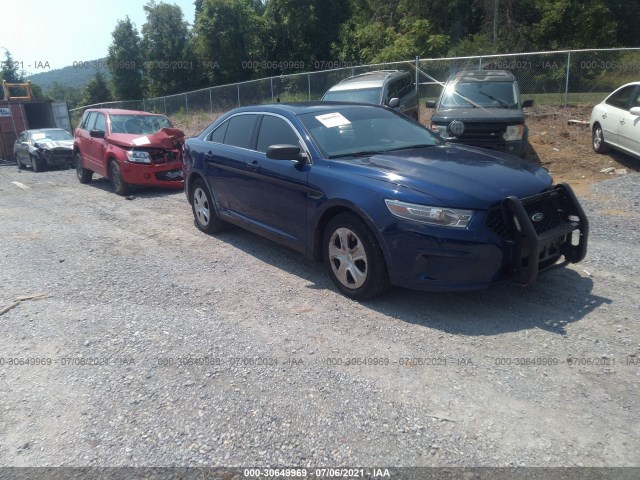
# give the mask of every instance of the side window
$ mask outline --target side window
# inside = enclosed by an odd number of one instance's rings
[[[275,116],[265,115],[263,118],[257,142],[257,151],[265,153],[269,146],[277,144],[299,145],[299,139],[288,123],[283,119]]]
[[[237,115],[233,117],[228,121],[228,125],[224,140],[224,144],[248,149],[252,149],[251,138],[257,117],[258,115],[248,114],[246,115]]]
[[[104,114],[100,113],[99,113],[96,118],[95,125],[93,128],[95,130],[100,130],[106,132],[106,120]]]
[[[627,109],[631,95],[632,95],[636,87],[632,85],[624,88],[614,94],[606,100],[606,103],[615,107],[623,109]]]
[[[631,102],[631,108],[638,107],[640,107],[640,88],[638,88]]]
[[[89,112],[84,111],[83,115],[79,124],[78,128],[82,129],[86,129],[86,126],[87,120],[89,116]]]
[[[80,127],[84,130],[90,131],[93,127],[97,114],[97,112],[90,112],[87,118],[85,123]]]
[[[19,144],[27,141],[27,136],[26,132],[24,132],[20,134],[17,140],[17,141]]]
[[[224,143],[224,138],[229,124],[228,120],[214,130],[206,137],[206,141],[218,143]]]
[[[388,85],[388,91],[386,97],[386,101],[388,101],[393,98],[398,97],[398,80],[391,82]]]

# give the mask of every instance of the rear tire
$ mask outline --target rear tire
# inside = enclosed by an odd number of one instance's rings
[[[191,202],[195,223],[198,229],[206,233],[213,234],[221,232],[227,229],[229,225],[220,219],[217,213],[214,202],[205,182],[201,178],[194,181],[191,191],[190,204]]]
[[[592,135],[592,143],[593,149],[596,153],[603,154],[609,152],[609,147],[606,143],[604,139],[604,135],[600,124],[595,124],[593,128]]]
[[[378,296],[387,290],[390,285],[388,272],[382,251],[374,234],[360,218],[351,213],[342,213],[330,220],[325,229],[323,237],[323,253],[326,267],[333,282],[344,295],[355,300],[366,300]]]
[[[128,184],[124,180],[122,176],[120,168],[116,160],[112,160],[109,165],[110,179],[115,193],[121,196],[126,196],[130,189]]]
[[[84,168],[82,164],[82,159],[80,153],[76,153],[75,160],[76,158],[76,165],[75,165],[77,177],[81,184],[89,184],[92,180],[93,172],[90,170]]]

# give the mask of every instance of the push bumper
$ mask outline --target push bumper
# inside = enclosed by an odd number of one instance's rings
[[[552,191],[523,199],[508,196],[502,203],[503,212],[513,232],[515,248],[510,264],[510,270],[514,280],[523,285],[529,285],[533,283],[539,272],[547,269],[581,261],[586,256],[589,226],[587,218],[572,189],[566,184],[559,184]],[[549,229],[541,232],[534,224],[544,221],[544,217],[536,222],[535,215],[545,215],[541,212],[531,214],[531,209],[527,210],[527,206],[532,206],[546,198],[553,200],[553,204],[558,206],[561,222]],[[564,262],[560,264],[556,263],[560,256],[564,256]]]

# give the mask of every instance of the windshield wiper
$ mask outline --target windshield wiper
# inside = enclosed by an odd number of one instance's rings
[[[409,149],[414,149],[432,147],[436,146],[436,144],[415,144],[413,145],[404,146],[396,148],[394,148],[389,150],[385,150],[388,152],[404,150]]]
[[[356,152],[334,155],[330,155],[329,158],[332,159],[338,158],[355,157],[367,157],[381,153],[384,153],[384,151],[358,151],[360,152]]]
[[[510,105],[503,101],[483,91],[480,90],[477,92],[501,104],[504,108],[509,109],[510,107]]]

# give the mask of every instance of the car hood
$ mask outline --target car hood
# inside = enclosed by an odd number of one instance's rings
[[[441,200],[443,206],[459,208],[486,209],[508,196],[525,197],[539,193],[552,185],[552,178],[544,168],[520,158],[497,152],[474,147],[445,145],[378,154],[368,157],[333,160],[339,162],[350,173],[396,184]]]
[[[524,114],[521,110],[511,110],[500,108],[457,108],[453,109],[443,109],[436,112],[431,119],[432,123],[443,122],[450,121],[456,119],[464,121],[473,121],[484,122],[488,121],[508,124],[519,123],[524,123],[525,119]]]
[[[73,139],[70,140],[46,141],[41,141],[35,142],[34,147],[42,149],[73,149]]]
[[[178,129],[170,128],[163,128],[152,134],[138,134],[112,133],[104,137],[108,142],[125,148],[163,148],[167,149],[174,148],[184,141],[184,132]]]

